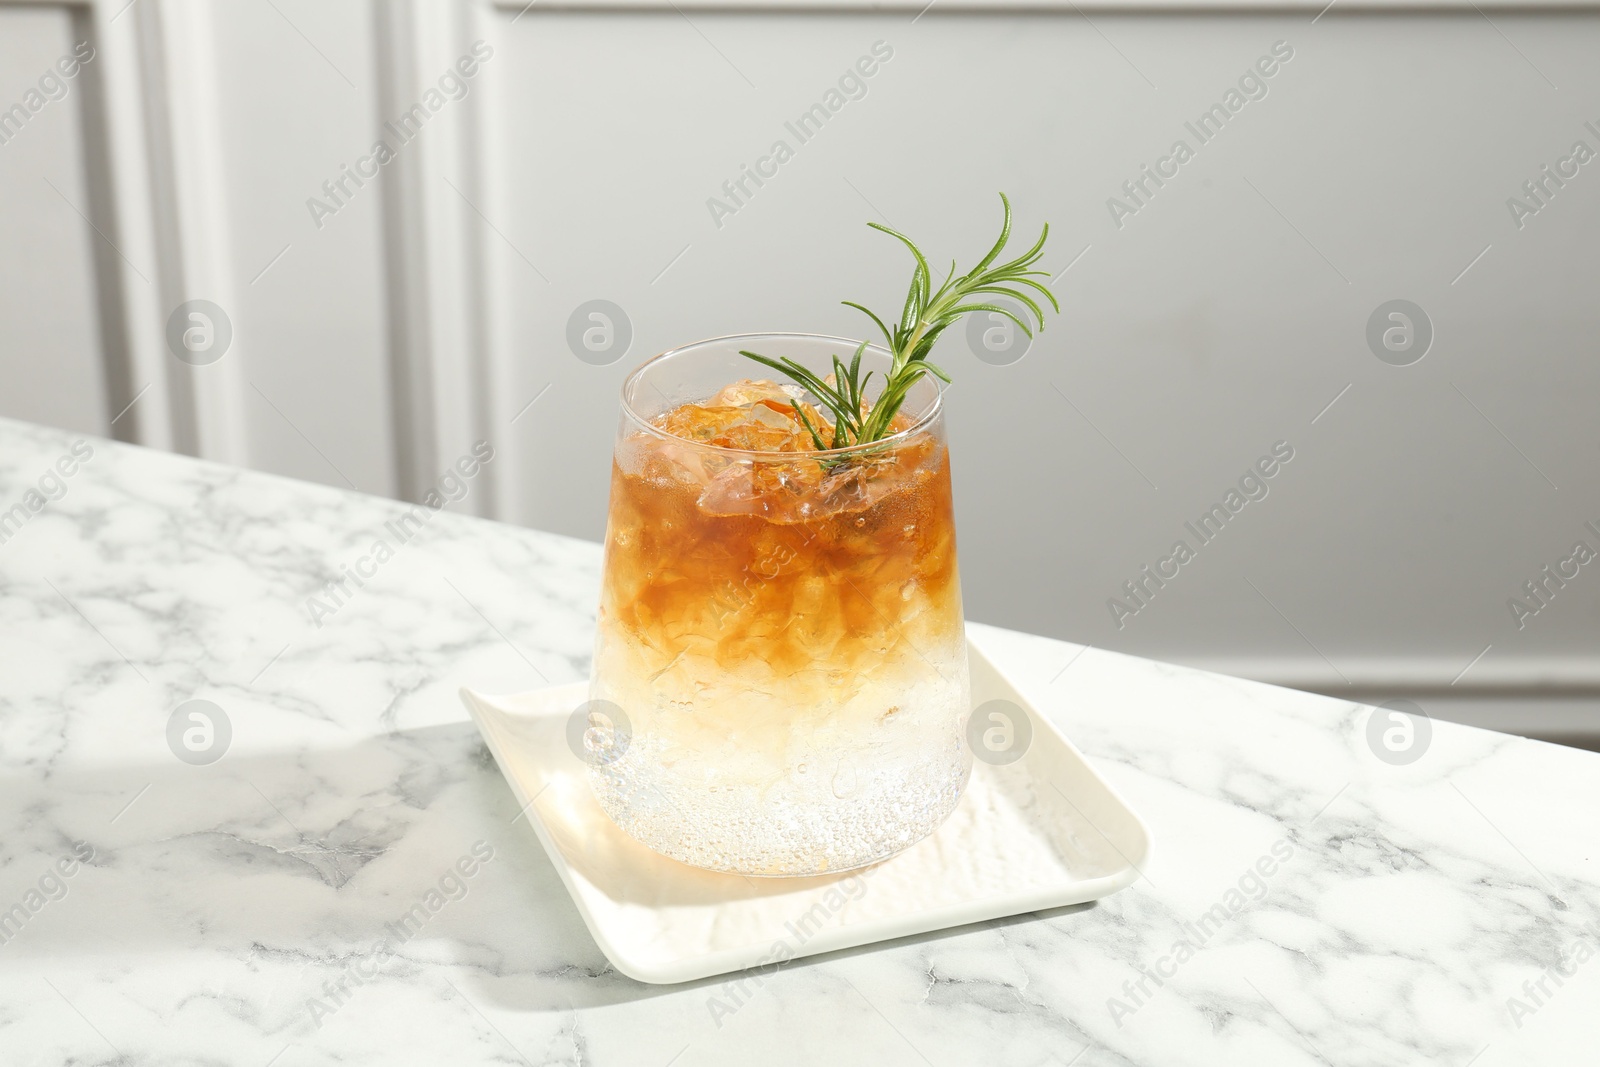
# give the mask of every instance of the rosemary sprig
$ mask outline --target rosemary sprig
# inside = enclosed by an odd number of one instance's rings
[[[942,285],[934,291],[927,258],[909,237],[873,221],[867,225],[901,240],[916,260],[907,298],[896,326],[892,330],[879,316],[858,302],[841,302],[866,314],[883,334],[893,358],[882,389],[874,402],[866,402],[866,390],[873,373],[860,374],[861,359],[868,342],[863,341],[847,366],[837,355],[833,356],[832,385],[790,357],[771,358],[748,350],[740,353],[783,374],[814,396],[834,416],[830,439],[825,439],[797,401],[792,407],[819,451],[871,443],[884,438],[910,389],[927,373],[949,383],[949,374],[926,358],[943,331],[970,312],[992,312],[1011,318],[1030,339],[1033,335],[1027,320],[982,296],[1006,296],[1022,304],[1043,331],[1044,317],[1039,295],[1059,314],[1057,298],[1036,278],[1049,276],[1047,271],[1032,269],[1040,258],[1048,233],[1047,223],[1032,248],[1017,258],[995,266],[1010,237],[1011,211],[1008,198],[1001,192],[1004,215],[1001,233],[987,254],[969,271],[957,277],[955,261]]]

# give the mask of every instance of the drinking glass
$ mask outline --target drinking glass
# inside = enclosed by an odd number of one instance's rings
[[[956,806],[971,771],[971,755],[964,740],[969,685],[953,521],[949,459],[938,386],[926,376],[911,389],[890,436],[874,444],[819,452],[788,412],[798,386],[774,399],[773,372],[739,355],[741,349],[792,358],[824,377],[836,354],[848,364],[859,342],[804,333],[719,337],[665,352],[642,365],[625,381],[615,449],[590,707],[612,709],[603,716],[628,735],[590,763],[590,781],[602,807],[623,831],[657,852],[699,867],[751,875],[809,875],[854,869],[886,858],[931,834]],[[879,387],[892,363],[889,351],[868,346],[861,361]]]

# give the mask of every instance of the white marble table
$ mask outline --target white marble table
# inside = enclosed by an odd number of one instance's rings
[[[75,437],[0,421],[0,1061],[8,1065],[603,1064],[1144,1064],[1591,1064],[1600,1038],[1600,756],[1440,723],[1423,758],[1401,768],[1379,761],[1365,742],[1366,708],[997,630],[986,643],[1145,817],[1156,839],[1155,858],[1135,886],[1100,903],[800,961],[739,993],[714,980],[675,988],[642,986],[612,971],[588,936],[454,695],[462,682],[502,692],[585,674],[600,558],[595,545],[438,512],[317,625],[306,601],[392,534],[401,505],[98,441],[70,476],[47,476]],[[166,739],[169,716],[195,698],[216,702],[232,726],[227,754],[207,766],[179,760]]]

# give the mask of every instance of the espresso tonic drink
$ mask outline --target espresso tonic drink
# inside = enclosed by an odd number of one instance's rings
[[[609,729],[625,733],[591,763],[591,782],[604,809],[625,832],[652,849],[694,866],[753,875],[806,875],[853,869],[888,857],[932,833],[957,804],[971,769],[964,735],[969,689],[953,522],[949,460],[937,387],[927,378],[913,388],[885,439],[858,448],[821,452],[793,409],[797,400],[828,443],[827,413],[811,407],[800,387],[763,378],[740,349],[796,359],[823,376],[835,355],[849,360],[857,342],[805,335],[763,335],[715,339],[661,355],[634,372],[624,387],[622,423],[615,450],[591,704]],[[888,369],[889,353],[868,348],[863,365]]]

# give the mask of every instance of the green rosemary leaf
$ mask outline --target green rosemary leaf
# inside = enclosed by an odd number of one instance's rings
[[[1026,321],[1008,309],[1000,305],[988,303],[964,305],[954,310],[961,313],[982,312],[1001,314],[1017,324],[1030,339],[1033,335]]]
[[[870,317],[883,334],[886,342],[892,347],[894,343],[894,335],[886,325],[874,312],[862,305],[851,301],[840,301],[845,305],[861,311]]]
[[[1039,304],[1027,294],[1010,286],[995,285],[981,287],[971,291],[976,294],[980,293],[1007,296],[1019,302],[1032,313],[1041,330],[1043,329],[1043,312]]]
[[[817,376],[788,358],[781,360],[772,360],[754,352],[742,352],[738,355],[746,355],[759,363],[763,363],[795,380],[798,385],[822,402],[823,406],[834,406],[838,401],[837,395]]]
[[[834,355],[832,359],[835,381],[845,403],[852,406],[859,407],[859,399],[853,395],[851,388],[853,381],[848,373],[844,364],[838,356]]]
[[[955,320],[947,320],[930,327],[925,331],[916,349],[910,359],[915,360],[924,359],[943,332]]]
[[[1026,317],[996,303],[972,298],[984,296],[1005,296],[1018,302],[1042,331],[1045,310],[1036,296],[1044,298],[1055,312],[1060,313],[1060,303],[1047,286],[1036,278],[1049,278],[1047,271],[1032,269],[1042,255],[1049,231],[1047,223],[1026,253],[996,265],[1012,234],[1010,200],[1001,192],[1003,219],[1000,234],[985,256],[967,273],[959,275],[954,260],[949,274],[935,291],[927,258],[911,239],[891,228],[872,221],[868,225],[901,241],[915,258],[912,276],[897,327],[891,329],[881,317],[856,301],[842,302],[866,314],[882,334],[893,358],[877,400],[868,403],[865,393],[873,372],[861,377],[861,360],[868,343],[863,340],[847,367],[838,355],[832,356],[834,386],[829,386],[808,369],[789,358],[776,360],[750,352],[740,353],[790,377],[819,400],[833,416],[833,445],[869,445],[886,437],[911,388],[927,374],[950,383],[950,374],[926,359],[942,332],[973,311],[1002,314],[1018,325],[1030,338],[1033,334]],[[794,408],[820,451],[822,436],[797,404]],[[821,462],[828,470],[847,460],[831,456]]]
[[[836,391],[831,389],[806,368],[787,357],[777,360],[749,351],[741,350],[740,354],[774,369],[790,377],[798,384],[818,398],[821,403],[836,415],[847,407]]]
[[[1048,222],[1043,226],[1040,236],[1031,248],[1014,262],[1020,263],[1025,262],[1029,264],[1035,261],[1041,256],[1044,245],[1048,236],[1049,229]]]
[[[1023,285],[1028,286],[1039,292],[1048,300],[1055,311],[1059,313],[1059,304],[1051,291],[1041,284],[1027,277],[1018,276],[1007,280],[1014,285]],[[1033,274],[1043,275],[1047,272],[1027,272]],[[1042,328],[1042,315],[1041,317],[1041,330]]]
[[[1009,200],[1002,191],[1000,195],[1004,208],[1004,223],[1000,234],[995,244],[990,250],[969,273],[969,277],[983,271],[999,254],[1003,250],[1009,239],[1011,224],[1011,220]]]
[[[869,222],[868,226],[890,235],[904,243],[914,256],[916,263],[911,284],[901,322],[901,330],[909,330],[915,325],[916,318],[912,311],[920,311],[928,302],[931,272],[925,257],[919,248],[906,236],[888,227],[875,222]]]
[[[923,376],[925,364],[917,363],[914,369],[896,379],[891,385],[886,387],[874,408],[868,426],[864,431],[864,437],[868,440],[876,440],[886,435],[887,431],[910,389]]]
[[[741,350],[741,355],[763,364],[785,375],[789,375],[789,368],[775,359],[746,350]]]
[[[825,451],[826,447],[820,435],[812,423],[799,402],[795,400],[792,404],[794,412],[811,437],[818,451]]]

